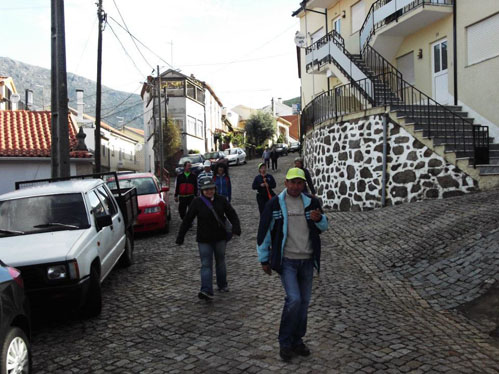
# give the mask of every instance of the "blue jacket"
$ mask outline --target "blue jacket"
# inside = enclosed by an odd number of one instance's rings
[[[230,203],[231,199],[231,184],[230,177],[225,174],[221,176],[217,175],[216,174],[213,178],[216,188],[216,193],[227,198]]]
[[[284,250],[287,237],[288,227],[288,218],[287,209],[285,201],[286,189],[278,195],[274,197],[267,203],[264,211],[261,215],[257,239],[257,250],[260,263],[270,263],[272,269],[280,273]],[[303,201],[307,223],[309,228],[309,232],[313,253],[314,266],[320,272],[320,262],[321,248],[320,233],[324,232],[328,227],[328,221],[326,216],[323,212],[318,199],[302,192],[301,196]],[[315,222],[310,219],[310,212],[318,208],[323,213],[320,222]]]

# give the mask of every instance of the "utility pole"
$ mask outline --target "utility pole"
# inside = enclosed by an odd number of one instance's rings
[[[169,99],[167,95],[167,90],[165,86],[164,91],[165,111],[165,125],[166,129],[168,125],[168,107]],[[162,143],[164,148],[164,138],[162,138]],[[163,156],[164,154],[164,149],[163,151]]]
[[[67,79],[66,68],[65,39],[64,12],[64,0],[51,0],[51,7],[51,94],[51,137],[52,141],[51,164],[51,173],[52,177],[70,177],[69,144],[68,115]]]
[[[97,76],[96,99],[96,112],[95,119],[96,117],[94,138],[95,140],[95,172],[100,174],[101,170],[101,140],[100,136],[101,118],[101,80],[102,58],[102,32],[104,27],[104,23],[106,19],[106,14],[102,8],[102,0],[99,0],[97,5],[98,7],[97,14],[99,22],[98,40],[97,63]]]
[[[163,130],[163,126],[161,112],[161,79],[159,65],[157,65],[157,85],[158,107],[159,128],[160,156],[160,180],[162,184],[163,182],[163,177],[164,159]]]

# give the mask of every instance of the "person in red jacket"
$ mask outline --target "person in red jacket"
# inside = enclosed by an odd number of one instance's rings
[[[180,203],[178,208],[180,217],[182,221],[186,214],[187,209],[196,195],[198,191],[197,181],[197,177],[191,171],[191,164],[188,160],[184,164],[184,172],[178,175],[176,179],[175,193],[174,194],[175,202]]]

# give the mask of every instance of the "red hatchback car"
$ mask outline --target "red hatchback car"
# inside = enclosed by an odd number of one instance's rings
[[[136,220],[134,227],[135,232],[155,231],[158,230],[167,233],[169,229],[169,221],[171,217],[168,195],[169,187],[165,186],[162,187],[155,175],[151,173],[128,173],[126,174],[119,174],[118,177],[120,188],[125,188],[136,187],[137,190],[139,214]],[[116,189],[116,183],[112,180],[107,182],[110,189]]]

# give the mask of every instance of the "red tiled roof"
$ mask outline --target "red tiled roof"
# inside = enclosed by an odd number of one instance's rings
[[[7,157],[51,157],[51,111],[2,110],[0,113],[0,156]],[[70,157],[83,158],[91,158],[92,156],[88,151],[76,151],[77,140],[76,135],[76,127],[70,116],[68,116],[69,126],[68,125],[69,136]]]

